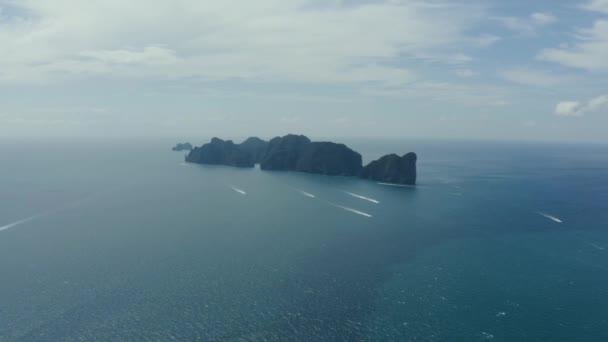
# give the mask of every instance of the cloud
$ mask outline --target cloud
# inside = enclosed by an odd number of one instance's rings
[[[456,70],[455,73],[458,76],[464,78],[468,78],[473,77],[478,75],[478,73],[473,71],[469,69],[459,69],[461,70]]]
[[[479,45],[485,47],[490,46],[497,42],[501,40],[501,38],[495,35],[485,34],[484,34],[476,38]]]
[[[567,79],[562,76],[557,76],[553,74],[522,67],[518,67],[509,69],[499,72],[499,75],[504,79],[515,83],[538,87],[549,87],[564,83]]]
[[[583,115],[581,103],[577,101],[562,101],[564,102],[559,102],[556,106],[555,110],[555,114],[559,116],[581,116]]]
[[[608,71],[608,20],[597,20],[591,28],[581,29],[577,30],[576,35],[576,42],[573,44],[563,44],[558,48],[544,49],[537,55],[537,59],[554,62],[568,67],[577,68],[593,71]]]
[[[608,95],[604,95],[593,99],[589,102],[586,109],[590,112],[594,112],[599,111],[603,109],[605,109],[608,104]]]
[[[139,64],[157,66],[176,63],[180,60],[176,56],[175,51],[157,46],[149,46],[139,51],[123,50],[84,51],[80,53],[80,56],[104,63],[109,64]]]
[[[560,102],[556,105],[555,112],[556,115],[561,116],[579,117],[584,115],[588,113],[598,112],[605,109],[608,109],[608,95],[604,95],[595,98],[584,104],[578,101],[566,101]]]
[[[557,19],[553,14],[549,13],[534,13],[529,17],[531,18],[533,23],[537,25],[546,25],[551,24],[557,21]]]
[[[608,14],[608,0],[592,0],[581,7],[584,9],[591,11],[599,12]]]
[[[0,83],[54,82],[92,76],[164,79],[195,78],[206,80],[240,80],[280,82],[347,83],[377,82],[391,84],[409,83],[416,78],[416,74],[403,66],[402,60],[423,60],[435,63],[460,64],[473,60],[463,49],[480,47],[479,37],[469,35],[474,27],[483,21],[483,10],[469,5],[458,5],[448,1],[442,2],[380,0],[359,2],[303,0],[214,1],[206,0],[134,0],[127,2],[117,0],[95,1],[63,0],[25,0],[12,3],[16,10],[10,17],[5,13],[0,21]],[[493,37],[483,36],[484,44],[491,44]]]
[[[502,88],[489,85],[474,85],[448,82],[428,81],[420,81],[402,87],[386,89],[370,89],[366,91],[366,95],[395,97],[402,98],[406,97],[411,98],[424,98],[436,102],[442,102],[474,107],[501,107],[509,104],[510,93]]]
[[[504,27],[508,29],[516,32],[522,35],[531,36],[537,34],[537,30],[542,27],[547,26],[556,22],[557,21],[557,17],[550,13],[534,13],[527,17],[498,17],[492,18],[502,23]]]

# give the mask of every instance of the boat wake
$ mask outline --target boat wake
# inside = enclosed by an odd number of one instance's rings
[[[367,213],[351,208],[335,204],[332,204],[335,206],[342,209],[359,215],[370,218],[373,217],[373,216]]]
[[[244,195],[248,194],[243,190],[233,186],[230,186],[232,189],[233,190],[238,193]]]
[[[90,195],[75,201],[67,203],[60,207],[42,212],[14,222],[1,226],[0,227],[0,232],[10,229],[37,219],[43,217],[64,211],[71,209],[80,205],[88,201],[98,198],[103,195],[114,191],[114,189],[109,189],[109,190],[102,192]]]
[[[598,250],[602,251],[606,250],[606,247],[604,247],[594,243],[588,243],[589,245]]]
[[[560,219],[556,217],[542,212],[538,212],[538,214],[553,221],[557,223],[562,223],[564,222]]]
[[[353,193],[347,191],[343,191],[347,194],[353,197],[368,201],[373,203],[377,204],[381,203],[379,201],[372,198],[367,197]]]
[[[410,188],[420,188],[420,186],[411,185],[403,184],[388,183],[384,182],[377,182],[377,184],[385,186],[401,187]]]
[[[316,196],[310,193],[300,190],[297,190],[303,195],[311,198],[315,198]]]
[[[42,214],[37,214],[20,220],[13,222],[3,226],[0,226],[0,231],[4,231],[28,222],[38,218],[47,214],[48,213],[40,213]]]

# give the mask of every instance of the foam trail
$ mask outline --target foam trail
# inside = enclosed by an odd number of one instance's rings
[[[538,214],[551,220],[558,223],[562,223],[564,222],[560,219],[554,216],[546,214],[547,213],[538,212]]]
[[[243,195],[246,195],[247,194],[244,190],[237,188],[233,186],[231,186],[231,187],[234,191]]]
[[[312,198],[315,198],[316,196],[310,193],[300,190],[298,190],[299,192],[305,196]]]
[[[605,247],[603,247],[594,243],[590,243],[588,244],[598,250],[603,251],[607,248]]]
[[[343,191],[347,194],[354,197],[371,202],[377,204],[381,203],[379,201],[372,198],[367,197],[353,193],[347,191]]]
[[[73,208],[87,201],[97,198],[105,193],[109,192],[107,191],[88,196],[54,209],[45,211],[31,216],[8,224],[0,227],[0,231],[7,230],[28,222],[45,216],[50,215]]]
[[[183,162],[178,165],[185,166],[189,166],[189,164],[184,162]]]
[[[0,231],[2,231],[7,230],[22,224],[26,223],[35,219],[46,214],[47,213],[43,213],[35,215],[16,221],[0,227]]]
[[[409,185],[403,184],[398,184],[382,182],[377,182],[377,184],[386,186],[401,187],[415,188],[419,188],[420,186]]]
[[[356,214],[364,216],[369,218],[373,217],[373,216],[364,212],[351,208],[335,204],[334,205],[334,206]]]

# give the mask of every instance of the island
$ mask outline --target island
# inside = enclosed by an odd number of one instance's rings
[[[175,145],[172,149],[174,151],[189,151],[193,149],[193,146],[188,142],[184,143],[179,143]]]
[[[210,165],[223,165],[244,168],[253,168],[256,164],[260,164],[260,169],[270,171],[290,171],[337,176],[349,176],[389,183],[409,185],[416,185],[416,170],[417,154],[410,152],[402,156],[395,154],[388,154],[363,167],[362,156],[345,145],[332,142],[312,142],[307,136],[290,134],[281,137],[276,137],[268,141],[253,136],[236,145],[233,141],[214,138],[210,142],[199,147],[194,147],[186,157],[186,162]]]

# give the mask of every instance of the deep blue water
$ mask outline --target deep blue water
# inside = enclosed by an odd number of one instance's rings
[[[608,333],[608,146],[440,141],[345,141],[368,161],[386,153],[416,151],[419,156],[419,187],[394,187],[360,179],[182,164],[183,154],[169,151],[174,141],[24,141],[0,139],[0,341],[122,341],[126,340],[281,341],[607,341]]]

